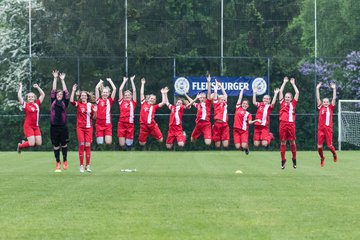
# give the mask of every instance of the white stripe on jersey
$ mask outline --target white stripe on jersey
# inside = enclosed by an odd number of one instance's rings
[[[180,106],[176,106],[175,111],[175,115],[176,125],[180,125],[180,119],[179,114]]]
[[[206,120],[206,104],[203,102],[201,102],[202,113],[201,120]]]
[[[290,102],[289,107],[289,122],[294,122],[293,117],[293,112],[294,110],[292,102]]]
[[[111,123],[110,118],[111,114],[110,116],[110,102],[108,98],[106,101],[106,124],[110,124]]]
[[[265,126],[267,121],[267,116],[268,108],[271,106],[267,104],[267,105],[264,106],[264,109],[262,119],[261,125]]]
[[[134,102],[130,101],[130,110],[129,123],[133,123],[134,121],[134,110],[133,103]]]
[[[37,119],[36,126],[39,126],[38,122],[39,124],[39,107],[37,103],[34,103],[35,106],[37,110]]]
[[[224,108],[222,120],[224,122],[226,122],[227,118],[227,104],[224,104]]]
[[[91,103],[87,103],[86,119],[86,128],[90,128],[90,122],[91,108]]]
[[[152,104],[149,110],[147,121],[148,125],[149,123],[150,125],[152,116],[153,108],[153,107]]]
[[[330,114],[329,107],[326,107],[326,118],[325,125],[328,126],[330,125]]]
[[[247,120],[249,113],[250,112],[246,112],[243,118],[242,129],[243,130],[247,130]]]

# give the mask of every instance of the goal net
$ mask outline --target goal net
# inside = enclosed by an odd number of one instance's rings
[[[338,136],[339,150],[341,150],[341,143],[344,142],[352,144],[359,147],[360,145],[360,100],[339,100],[338,115],[338,130],[339,132]]]

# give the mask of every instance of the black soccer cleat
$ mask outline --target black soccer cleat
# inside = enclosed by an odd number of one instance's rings
[[[292,159],[293,164],[293,168],[296,169],[297,168],[296,159]]]
[[[245,154],[248,155],[249,153],[249,149],[245,149]]]
[[[281,169],[284,170],[285,169],[286,161],[287,160],[282,160],[281,163]]]

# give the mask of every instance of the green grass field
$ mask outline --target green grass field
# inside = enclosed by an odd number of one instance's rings
[[[330,152],[326,152],[325,168],[320,168],[317,152],[298,152],[298,169],[293,170],[289,160],[286,170],[280,170],[279,152],[252,152],[247,157],[241,152],[208,151],[210,152],[92,152],[92,173],[79,174],[77,152],[71,152],[69,156],[69,170],[55,174],[55,163],[52,152],[24,152],[20,155],[12,152],[0,152],[0,239],[198,239],[360,239],[360,152],[351,151],[339,152],[339,163],[333,163]],[[137,172],[129,173],[120,171],[125,168],[136,168]],[[235,170],[241,170],[244,174],[235,174]]]

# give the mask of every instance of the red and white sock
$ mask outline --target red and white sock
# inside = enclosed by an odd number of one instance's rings
[[[86,158],[86,165],[90,165],[91,151],[90,146],[85,146]]]
[[[84,145],[79,145],[78,151],[79,157],[80,165],[83,165],[84,163]]]
[[[281,160],[284,161],[285,159],[286,145],[284,144],[285,145],[281,144],[280,146]]]

